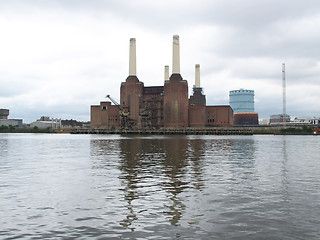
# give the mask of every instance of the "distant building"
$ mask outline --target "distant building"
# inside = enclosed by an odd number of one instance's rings
[[[258,115],[259,114],[254,112],[254,90],[250,90],[244,89],[240,88],[242,89],[229,91],[229,103],[234,113],[234,125],[237,126],[254,126],[259,125]]]
[[[263,119],[259,119],[259,125],[269,125],[270,123],[270,119],[269,118],[265,118]]]
[[[9,109],[0,109],[0,119],[8,119],[9,111]]]
[[[258,115],[258,113],[252,112],[239,112],[234,114],[234,125],[237,126],[255,126],[259,124]]]
[[[67,129],[65,130],[69,129],[84,128],[90,128],[90,122],[83,122],[71,119],[70,120],[66,119],[67,120],[61,120],[62,129]]]
[[[0,109],[0,126],[5,126],[7,127],[11,126],[15,127],[20,128],[22,127],[23,121],[22,119],[8,119],[9,111],[9,109]]]
[[[229,103],[234,113],[243,112],[254,112],[254,90],[250,90],[242,89],[242,88],[239,90],[235,90],[229,91]]]
[[[273,123],[273,125],[277,124],[281,124],[285,122],[288,123],[290,122],[290,116],[288,114],[282,115],[284,114],[273,114],[275,115],[271,115],[270,118],[270,122],[271,126]]]
[[[291,120],[291,123],[295,124],[299,124],[304,125],[302,124],[313,125],[319,125],[320,123],[320,118],[312,117],[314,118],[300,118],[296,117]]]
[[[48,128],[55,129],[61,129],[62,125],[61,124],[61,119],[50,119],[50,117],[41,117],[40,119],[34,122],[30,123],[30,127],[32,128],[36,127],[40,129],[44,129]]]

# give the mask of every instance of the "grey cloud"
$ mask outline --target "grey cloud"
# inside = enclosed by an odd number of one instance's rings
[[[193,82],[193,61],[201,64],[202,78],[222,82],[218,87],[215,83],[204,83],[209,104],[228,104],[228,91],[242,84],[257,86],[257,82],[270,88],[264,91],[272,91],[270,85],[276,85],[281,78],[281,62],[287,63],[287,72],[288,86],[297,84],[302,81],[308,86],[319,84],[320,68],[318,57],[320,53],[318,45],[320,35],[313,29],[320,21],[320,2],[316,0],[302,1],[277,0],[262,1],[254,0],[238,1],[234,0],[220,1],[205,0],[193,1],[158,1],[92,0],[57,0],[53,1],[33,0],[9,0],[0,2],[0,12],[10,16],[9,21],[35,17],[29,22],[44,21],[43,15],[37,16],[39,12],[52,14],[50,20],[50,27],[47,38],[40,35],[40,39],[47,40],[56,35],[56,43],[42,45],[42,51],[54,47],[56,51],[46,53],[35,59],[30,58],[36,65],[30,72],[20,66],[21,74],[16,82],[23,81],[24,87],[17,85],[13,87],[0,76],[0,80],[5,87],[0,88],[0,96],[16,96],[22,93],[28,93],[37,84],[44,85],[46,81],[56,81],[60,86],[49,85],[44,93],[52,97],[63,98],[70,94],[69,99],[48,104],[46,99],[37,91],[38,96],[43,103],[42,107],[33,99],[25,111],[20,105],[18,109],[31,118],[30,112],[34,111],[34,116],[39,117],[45,113],[53,117],[66,116],[81,116],[88,115],[89,105],[98,103],[99,99],[111,91],[118,98],[120,82],[124,81],[127,73],[128,39],[112,39],[117,32],[123,32],[116,37],[122,38],[136,31],[150,35],[162,35],[181,34],[182,56],[188,65],[182,74],[189,82]],[[270,94],[262,93],[258,87],[256,93],[258,100],[256,109],[266,116],[281,109],[281,88]],[[162,77],[155,79],[154,65],[159,63],[159,52],[164,49],[155,49],[153,55],[155,63],[142,67],[143,62],[138,62],[138,72],[145,84],[150,85],[152,81],[162,82]],[[29,42],[24,44],[21,38],[21,49],[30,47],[29,43],[40,43],[36,30],[40,31],[44,28],[36,28],[35,35],[28,38]],[[143,54],[141,42],[138,38],[138,60],[142,56],[145,62],[151,54]],[[295,112],[303,112],[305,104],[310,104],[314,99],[306,101],[300,98],[296,106],[301,109]],[[80,29],[75,37],[67,31],[74,27]],[[111,31],[105,27],[110,20],[116,28]],[[105,44],[113,44],[112,49],[101,49]],[[50,92],[58,91],[65,88],[65,92],[55,95]],[[84,44],[83,36],[93,34]],[[222,88],[214,93],[210,88]],[[60,26],[71,26],[61,31]],[[24,54],[32,55],[32,49]],[[170,57],[165,65],[172,63]],[[14,67],[5,72],[16,71]],[[116,48],[113,55],[107,54]],[[9,74],[10,82],[14,75]],[[71,102],[66,102],[70,99],[76,99]],[[23,67],[23,60],[19,61]],[[167,43],[171,42],[170,36]],[[46,80],[36,79],[40,77]],[[25,61],[29,61],[28,56]]]

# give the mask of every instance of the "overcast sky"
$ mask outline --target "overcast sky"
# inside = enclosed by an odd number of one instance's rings
[[[229,104],[229,91],[241,88],[255,90],[255,109],[261,119],[282,112],[282,63],[286,63],[287,97],[287,113],[292,116],[307,117],[320,117],[320,0],[314,0],[193,0],[163,0],[159,1],[141,0],[0,0],[0,108],[10,108],[10,118],[22,118],[26,122],[31,122],[42,116],[65,119],[90,120],[90,105],[99,104],[108,93],[119,102],[120,96],[120,84],[127,78],[129,69],[129,38],[137,38],[137,77],[147,86],[163,85],[165,64],[172,68],[172,36],[177,33],[180,37],[181,76],[189,82],[189,96],[194,84],[194,64],[200,64],[201,84],[207,97],[207,105],[222,105]]]

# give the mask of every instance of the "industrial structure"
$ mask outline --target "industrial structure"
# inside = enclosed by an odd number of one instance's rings
[[[114,128],[127,129],[147,129],[170,128],[178,129],[191,127],[196,128],[214,127],[221,126],[228,127],[233,126],[233,110],[229,105],[219,106],[206,106],[206,98],[200,85],[200,64],[195,64],[195,84],[193,88],[193,94],[189,99],[188,92],[188,82],[181,77],[180,70],[180,55],[179,36],[174,34],[173,41],[172,73],[169,78],[169,66],[165,66],[164,77],[164,85],[146,87],[143,82],[138,79],[136,72],[136,38],[130,38],[129,65],[129,75],[125,82],[121,82],[120,93],[120,103],[118,103],[108,95],[107,96],[113,103],[106,101],[100,102],[100,105],[91,105],[91,127],[96,128],[103,128],[110,129]]]
[[[229,103],[234,112],[234,125],[237,126],[253,126],[258,125],[258,113],[254,112],[254,90],[249,90],[241,88],[240,90],[235,90],[229,91]]]
[[[243,112],[254,112],[254,90],[249,90],[241,88],[240,90],[235,90],[229,91],[229,103],[234,112],[234,113]]]
[[[9,109],[0,109],[0,119],[8,119],[9,111]]]
[[[30,127],[32,128],[36,127],[40,129],[44,129],[48,128],[55,129],[60,129],[62,128],[61,119],[54,119],[47,116],[42,116],[42,117],[34,122],[30,123]]]
[[[21,128],[22,126],[23,120],[21,119],[8,119],[9,113],[9,109],[0,109],[0,126],[3,126],[10,127],[8,126],[17,127]]]

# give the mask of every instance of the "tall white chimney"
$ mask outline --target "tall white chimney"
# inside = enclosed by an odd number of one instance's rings
[[[200,66],[201,65],[197,64],[195,66],[195,88],[200,88]]]
[[[180,74],[180,52],[179,39],[179,35],[174,35],[173,38],[173,55],[172,70],[172,74]]]
[[[169,67],[170,66],[166,65],[164,71],[164,79],[165,81],[169,81]]]
[[[129,55],[130,53],[129,60],[129,76],[136,76],[136,40],[135,38],[131,38],[130,41],[130,51]]]

